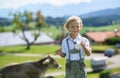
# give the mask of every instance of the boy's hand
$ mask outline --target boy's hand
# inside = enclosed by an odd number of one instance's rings
[[[85,47],[85,42],[82,41],[80,44],[82,47]]]
[[[64,52],[63,54],[62,51],[63,50],[59,49],[55,51],[55,55],[59,55],[64,58],[65,56]]]
[[[61,49],[59,49],[55,51],[55,55],[61,55],[62,51],[61,53]]]
[[[89,56],[91,55],[91,51],[86,48],[85,46],[85,42],[82,41],[81,44],[82,48],[83,48],[86,55]]]

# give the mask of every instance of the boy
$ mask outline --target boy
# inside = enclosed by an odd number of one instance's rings
[[[65,28],[69,33],[69,35],[63,39],[62,44],[62,48],[60,50],[56,50],[55,53],[56,55],[60,55],[61,57],[65,57],[66,59],[66,74],[65,78],[87,78],[87,75],[85,71],[85,66],[84,59],[85,55],[90,56],[91,52],[91,50],[89,42],[87,38],[81,36],[79,33],[82,27],[82,21],[79,17],[75,16],[70,16],[72,17],[69,17],[64,26]]]

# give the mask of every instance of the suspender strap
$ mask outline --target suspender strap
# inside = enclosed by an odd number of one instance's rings
[[[70,54],[69,49],[70,51],[68,40],[67,38],[66,40],[68,48],[69,58],[70,61]]]
[[[66,39],[67,44],[68,48],[69,58],[70,61],[70,51],[69,53],[70,49],[68,41],[68,39]],[[81,51],[80,49],[78,53],[79,53],[80,61],[82,59],[81,52]]]
[[[79,53],[80,59],[82,59],[81,53],[81,49],[80,48]]]

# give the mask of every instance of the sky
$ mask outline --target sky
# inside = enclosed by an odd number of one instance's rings
[[[57,16],[72,15],[80,15],[96,11],[107,9],[112,9],[119,8],[120,6],[120,0],[0,0],[0,17],[8,17],[8,15],[10,12],[14,12],[23,11],[25,9],[29,10],[34,12],[35,11],[39,9],[40,10],[41,10],[45,17],[46,16],[51,16],[55,17]],[[65,11],[66,10],[68,11]]]
[[[75,3],[73,4],[84,3],[88,3],[92,1],[93,0],[63,0],[65,1],[61,0],[0,0],[0,9],[11,8],[16,8],[25,6],[25,5],[33,3],[33,4],[36,3],[46,3],[51,4],[57,6],[62,6],[68,4]]]

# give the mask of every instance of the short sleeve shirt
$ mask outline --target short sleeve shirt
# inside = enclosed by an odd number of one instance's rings
[[[80,41],[86,42],[85,43],[85,47],[89,50],[91,51],[90,44],[87,38],[83,37],[79,34],[74,40],[72,39],[70,35],[69,35],[65,38],[63,39],[62,44],[62,51],[66,56],[67,59],[74,60],[81,60],[79,59],[83,58],[85,57],[85,53],[83,49],[81,47],[80,55],[81,53],[81,58],[80,57],[79,53],[75,54],[70,54],[70,59],[69,56],[69,52],[68,47],[69,45],[69,49],[74,49],[75,45],[73,42],[77,42],[76,43]],[[68,40],[68,45],[67,42],[67,38]]]

